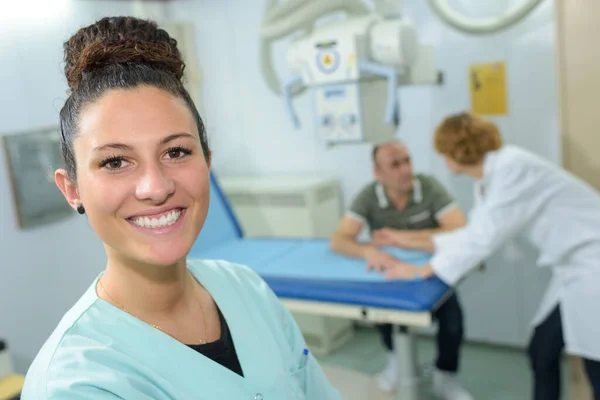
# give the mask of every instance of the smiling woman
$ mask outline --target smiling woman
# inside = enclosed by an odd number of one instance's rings
[[[27,375],[22,399],[92,398],[96,399],[283,398],[339,399],[339,394],[331,387],[313,356],[304,352],[306,345],[294,320],[261,278],[248,268],[225,262],[187,260],[187,255],[203,227],[209,207],[211,155],[201,117],[182,83],[184,65],[175,40],[152,22],[126,17],[105,18],[76,32],[65,44],[65,73],[71,92],[61,112],[61,148],[66,168],[55,171],[55,182],[70,205],[86,218],[106,248],[107,262],[105,269],[62,320],[36,358]]]
[[[104,279],[111,280],[113,261],[134,258],[150,265],[172,265],[185,257],[199,233],[208,210],[210,154],[204,130],[199,115],[196,119],[186,100],[145,83],[133,90],[118,88],[100,94],[94,102],[85,104],[85,112],[78,116],[70,109],[63,113],[63,126],[77,127],[76,133],[67,131],[63,134],[65,152],[74,151],[77,163],[56,174],[57,184],[73,207],[83,205],[92,226],[103,241],[110,256],[108,269]],[[169,214],[179,223],[167,226],[159,221]],[[78,117],[77,124],[67,120]],[[186,218],[196,223],[184,223]],[[124,78],[114,82],[128,82]],[[74,109],[83,109],[82,104]]]

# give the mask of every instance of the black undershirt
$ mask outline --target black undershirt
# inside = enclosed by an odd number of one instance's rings
[[[227,323],[219,308],[217,307],[220,322],[221,332],[221,337],[216,341],[204,344],[196,345],[187,345],[191,348],[243,377],[243,373]]]

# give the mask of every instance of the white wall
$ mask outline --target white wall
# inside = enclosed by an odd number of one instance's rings
[[[204,2],[180,0],[170,6],[173,19],[194,20],[202,80],[203,112],[214,153],[214,170],[221,175],[254,174],[320,173],[334,175],[341,180],[346,204],[371,177],[369,145],[360,145],[328,149],[323,146],[311,127],[310,96],[306,94],[294,101],[303,127],[294,131],[286,117],[281,99],[267,88],[260,71],[258,33],[266,2],[225,0]],[[499,34],[480,37],[468,36],[443,25],[422,0],[404,0],[404,13],[416,23],[422,40],[436,45],[437,64],[446,79],[442,86],[400,88],[402,124],[398,135],[411,147],[416,169],[437,175],[457,197],[465,211],[471,207],[472,185],[467,179],[450,176],[439,157],[432,151],[432,135],[434,127],[447,114],[469,109],[468,70],[470,63],[501,61],[507,62],[509,116],[494,119],[499,125],[507,142],[523,146],[556,162],[560,162],[553,12],[553,0],[547,0],[531,15],[517,26]],[[483,340],[494,337],[496,342],[521,345],[525,342],[530,318],[547,280],[548,275],[533,268],[535,254],[520,241],[507,252],[490,260],[487,272],[467,281],[462,288],[470,338]],[[519,0],[485,1],[456,0],[451,3],[474,17],[493,16]],[[286,76],[285,55],[287,38],[274,46],[275,66],[281,76]],[[488,324],[490,316],[505,324]]]

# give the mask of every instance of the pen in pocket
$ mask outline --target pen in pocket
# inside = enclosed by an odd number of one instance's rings
[[[303,351],[303,353],[301,363],[301,368],[307,367],[306,366],[307,364],[309,351],[308,348],[305,348]]]
[[[302,355],[301,363],[300,366],[302,377],[302,381],[301,386],[304,393],[306,394],[307,390],[307,371],[306,367],[308,362],[309,352],[308,348],[304,348]]]

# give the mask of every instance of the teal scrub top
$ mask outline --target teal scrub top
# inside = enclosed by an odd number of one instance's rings
[[[144,400],[213,399],[314,399],[325,400],[341,398],[339,392],[331,386],[318,363],[310,352],[305,356],[306,343],[294,319],[263,280],[251,268],[223,261],[188,260],[188,269],[209,292],[227,320],[244,375],[240,376],[178,341],[98,297],[96,291],[97,278],[78,302],[62,319],[35,359],[27,374],[22,396],[22,400],[129,399]]]

